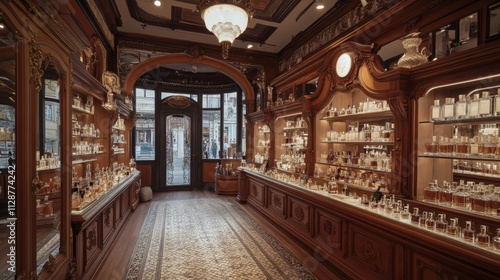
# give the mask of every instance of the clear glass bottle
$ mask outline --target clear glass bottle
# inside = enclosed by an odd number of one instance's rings
[[[490,96],[488,91],[483,91],[481,97],[479,104],[479,113],[481,117],[485,117],[493,115],[492,114],[492,100]]]
[[[428,143],[430,142],[425,143],[425,147],[424,154],[431,155],[437,154],[438,150],[438,147],[437,136],[432,136],[432,142]]]
[[[452,206],[455,207],[459,208],[466,209],[469,201],[470,199],[470,195],[465,189],[464,181],[460,179],[460,183],[456,190],[452,195]]]
[[[481,225],[480,227],[480,231],[476,236],[476,242],[475,242],[477,246],[486,248],[490,246],[490,237],[487,233],[487,226],[485,225]]]
[[[459,99],[455,104],[455,118],[458,119],[462,119],[467,117],[467,106],[466,97],[464,94],[460,94],[462,95],[459,95]]]
[[[426,221],[428,218],[428,213],[425,211],[424,210],[422,214],[419,218],[419,224],[418,222],[419,227],[421,227],[425,228],[426,226]]]
[[[475,195],[471,197],[472,209],[477,212],[486,214],[490,212],[490,199],[489,195],[486,191],[486,186],[480,185],[482,186],[478,186],[478,191]]]
[[[401,213],[401,219],[405,221],[409,221],[410,217],[409,206],[407,203],[404,207],[402,212]]]
[[[435,101],[434,99],[434,105],[431,106],[430,111],[430,120],[433,121],[437,121],[441,120],[441,110],[440,101],[436,99]]]
[[[480,94],[474,94],[472,99],[468,101],[468,113],[467,111],[468,118],[476,118],[480,116],[479,111]]]
[[[442,188],[440,189],[439,196],[439,204],[442,205],[447,206],[451,206],[452,201],[452,197],[453,191],[451,188],[450,183],[444,180]]]
[[[464,229],[462,231],[462,239],[463,241],[473,243],[475,240],[475,231],[472,227],[472,221],[466,221],[466,225]]]
[[[461,235],[461,229],[458,225],[458,218],[453,218],[449,220],[451,221],[447,227],[446,233],[451,236],[458,237],[462,236]]]
[[[413,212],[410,216],[410,222],[415,225],[417,225],[419,224],[420,216],[419,212],[419,208],[415,207],[413,208]]]
[[[429,230],[435,230],[435,226],[436,222],[433,215],[435,214],[431,212],[429,212],[427,216],[427,218],[425,222],[425,228]]]
[[[445,98],[445,103],[442,107],[441,110],[441,118],[444,120],[450,120],[455,118],[455,98],[450,98],[452,97],[448,98]]]
[[[437,219],[435,227],[437,232],[444,233],[446,233],[448,224],[446,220],[446,215],[444,214],[438,214],[438,219]]]
[[[500,251],[500,228],[497,228],[496,231],[496,235],[497,236],[493,237],[492,242],[493,249],[496,251]]]
[[[422,199],[426,202],[437,203],[439,203],[439,194],[440,190],[437,184],[437,180],[435,180],[433,181],[428,183],[428,185],[424,190],[424,199]]]
[[[495,116],[499,116],[500,114],[500,88],[498,88],[497,91],[497,95],[494,96],[494,108],[493,112]]]

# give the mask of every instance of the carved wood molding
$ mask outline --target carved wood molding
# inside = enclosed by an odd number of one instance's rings
[[[44,58],[43,59],[43,54],[36,41],[33,33],[29,42],[29,49],[30,71],[30,81],[35,87],[35,92],[37,93],[41,90],[42,84],[41,79],[44,73],[42,66]]]
[[[96,231],[97,229],[95,226],[91,231],[87,232],[86,243],[86,248],[87,250],[91,250],[95,246],[97,245],[97,235]]]

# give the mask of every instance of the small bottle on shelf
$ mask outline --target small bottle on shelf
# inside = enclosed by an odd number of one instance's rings
[[[450,219],[450,222],[447,227],[446,232],[448,235],[456,237],[460,237],[461,235],[461,230],[459,226],[458,225],[458,218],[454,218]]]
[[[490,237],[487,233],[487,226],[485,225],[481,225],[480,227],[480,231],[476,236],[476,245],[480,247],[484,247],[486,248],[490,246]]]
[[[444,214],[438,214],[438,219],[437,219],[435,227],[437,232],[444,233],[446,233],[448,224],[446,220],[446,215]]]
[[[427,218],[425,222],[425,228],[429,230],[435,230],[436,221],[435,220],[433,216],[435,214],[431,212],[429,214],[428,212]]]
[[[494,108],[493,112],[495,116],[499,116],[500,114],[500,88],[497,89],[497,94],[498,95],[494,96]]]
[[[425,211],[424,210],[422,214],[419,218],[419,223],[417,224],[421,227],[425,228],[426,226],[426,221],[428,218],[428,213]]]
[[[453,98],[445,98],[445,103],[442,107],[442,109],[441,116],[443,120],[450,120],[455,118],[455,99]]]
[[[462,232],[462,239],[463,241],[473,243],[475,240],[475,231],[472,227],[472,222],[470,221],[466,221],[466,225]]]
[[[459,99],[455,104],[455,118],[460,119],[466,118],[467,116],[467,105],[466,98],[464,94],[460,94],[462,95],[459,95]]]
[[[437,153],[438,151],[438,147],[437,136],[432,136],[432,142],[425,143],[425,147],[424,154],[431,155],[433,155]]]
[[[441,120],[441,106],[439,105],[440,101],[438,100],[434,100],[434,105],[431,106],[430,111],[430,120],[433,121],[437,121]]]
[[[485,117],[493,115],[492,114],[492,101],[488,91],[483,91],[482,94],[479,104],[479,113],[481,117]]]
[[[472,99],[468,102],[468,108],[467,117],[470,118],[476,118],[480,116],[479,113],[479,100],[480,102],[479,94],[474,94]]]
[[[419,208],[415,207],[413,209],[413,213],[411,215],[410,220],[412,224],[417,225],[419,224],[420,217],[419,212]]]
[[[424,199],[422,199],[426,202],[437,203],[439,202],[439,194],[440,190],[438,186],[437,185],[437,180],[436,180],[429,182],[427,186],[424,190]]]
[[[496,232],[496,236],[494,238],[493,236],[492,243],[493,249],[496,251],[500,251],[500,228],[497,228]]]

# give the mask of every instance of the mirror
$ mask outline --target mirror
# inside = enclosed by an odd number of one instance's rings
[[[15,128],[16,76],[16,51],[17,42],[15,34],[0,17],[0,240],[7,241],[10,229],[7,226],[9,216],[8,207],[8,195],[15,194],[15,185],[13,186],[11,180],[9,183],[9,166],[14,166],[16,153],[15,144]],[[0,246],[0,279],[14,279],[16,273],[12,271],[13,265],[9,263],[8,249],[7,242],[3,242],[4,245]],[[14,186],[13,190],[7,187]]]
[[[318,82],[319,78],[317,77],[314,78],[306,82],[305,87],[305,93],[306,95],[310,95],[314,93],[316,91],[318,84]]]
[[[38,138],[36,150],[37,168],[37,178],[38,182],[36,192],[36,206],[37,246],[37,273],[39,273],[51,255],[55,257],[58,253],[60,244],[61,200],[61,170],[60,157],[61,151],[60,96],[60,74],[54,66],[47,61],[44,62],[44,74],[42,77],[42,87],[37,97],[38,105],[37,132]]]

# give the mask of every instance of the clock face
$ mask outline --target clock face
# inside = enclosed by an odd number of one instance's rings
[[[351,70],[352,64],[352,60],[351,56],[347,53],[342,53],[344,54],[340,55],[337,61],[336,65],[336,69],[337,75],[341,78],[343,78],[347,76]]]

